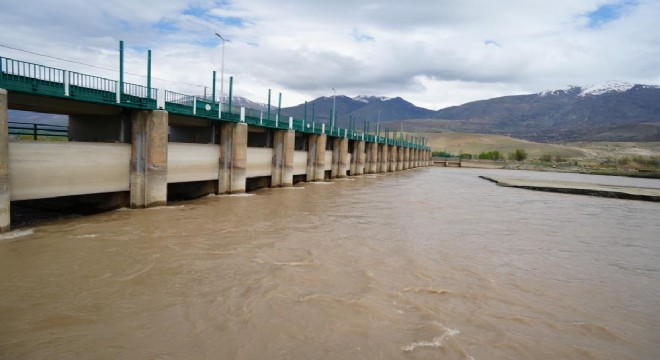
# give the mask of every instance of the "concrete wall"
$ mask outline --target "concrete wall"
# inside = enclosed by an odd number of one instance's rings
[[[10,230],[10,202],[9,157],[8,117],[8,95],[6,90],[0,88],[0,232],[2,232]]]
[[[9,166],[11,170],[9,176],[12,201],[110,192],[129,191],[131,148],[129,144],[92,143],[78,142],[40,142],[17,141],[9,143]]]
[[[295,175],[302,175],[307,174],[307,166],[308,152],[306,151],[294,151],[293,156],[294,156],[293,173]]]
[[[167,183],[188,182],[210,180],[217,180],[219,173],[218,160],[220,156],[220,146],[213,144],[172,143],[168,143],[168,158]]]
[[[273,148],[257,148],[247,147],[247,173],[246,177],[249,178],[265,176],[272,176],[272,168]]]

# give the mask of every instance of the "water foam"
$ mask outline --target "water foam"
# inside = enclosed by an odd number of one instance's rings
[[[332,185],[335,183],[333,182],[328,182],[322,181],[324,182],[313,182],[310,184],[323,185]]]
[[[456,329],[447,329],[447,331],[442,335],[434,338],[430,341],[425,341],[415,342],[405,346],[401,349],[405,352],[411,352],[419,348],[440,348],[444,346],[444,341],[448,338],[456,336],[460,334],[460,331]]]
[[[31,235],[34,233],[34,229],[29,229],[25,230],[17,230],[13,231],[3,234],[0,235],[0,241],[12,241],[17,238],[26,236]]]

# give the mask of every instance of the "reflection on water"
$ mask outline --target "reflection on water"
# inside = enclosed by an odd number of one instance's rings
[[[365,176],[324,186],[305,184],[298,190],[263,189],[250,196],[214,196],[153,210],[125,210],[53,223],[1,236],[0,245],[0,359],[149,359],[153,358],[192,359],[316,359],[382,358],[421,359],[655,359],[660,357],[660,282],[659,203],[537,192],[500,187],[479,179],[477,175],[536,176],[588,182],[595,177],[488,170],[429,168],[379,176]],[[641,181],[640,186],[660,187],[657,181],[600,177],[605,181]]]

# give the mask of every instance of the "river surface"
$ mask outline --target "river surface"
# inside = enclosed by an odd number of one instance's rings
[[[426,168],[390,174],[365,176],[319,184],[305,183],[289,189],[263,189],[244,196],[213,196],[154,209],[117,211],[74,219],[65,219],[0,235],[0,359],[526,359],[660,359],[660,207],[659,203],[540,192],[500,187],[477,177],[481,175],[552,179],[660,187],[660,181],[596,176],[472,169]]]

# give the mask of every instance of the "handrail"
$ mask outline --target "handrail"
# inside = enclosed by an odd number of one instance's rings
[[[26,136],[32,136],[33,140],[38,140],[38,136],[47,137],[59,137],[68,138],[68,126],[44,124],[15,122],[8,122],[8,135]]]

